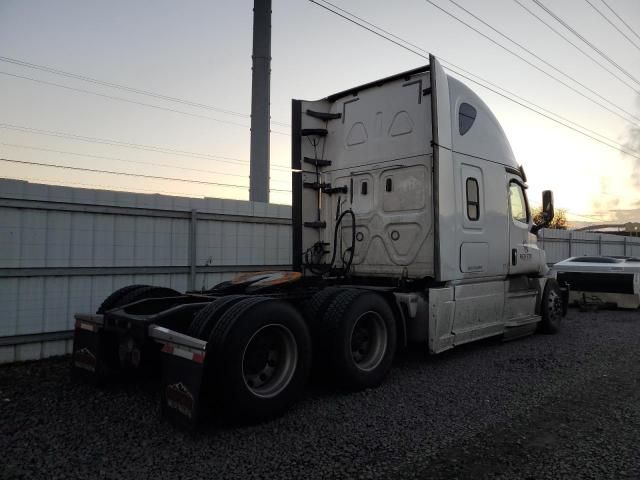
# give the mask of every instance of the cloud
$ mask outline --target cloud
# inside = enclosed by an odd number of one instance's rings
[[[634,187],[640,188],[640,160],[639,156],[640,148],[640,127],[634,125],[629,127],[624,144],[624,148],[628,151],[633,152],[636,156],[629,155],[623,153],[624,156],[629,157],[632,161],[632,168],[631,177]],[[636,100],[636,104],[640,107],[640,95]]]
[[[603,175],[600,179],[600,190],[591,201],[593,214],[602,218],[603,223],[625,223],[631,221],[640,221],[640,206],[640,201],[636,198],[640,190],[640,156],[640,127],[634,125],[629,127],[626,133],[621,139],[624,150],[633,154],[622,152],[622,156],[631,161],[631,171],[629,175],[631,192],[620,184],[620,179]],[[636,101],[640,109],[640,95]]]
[[[630,209],[617,209],[612,211],[615,221],[620,223],[633,222],[638,222],[640,219],[640,208],[632,208]]]
[[[640,127],[630,127],[627,136],[627,140],[624,145],[626,150],[634,152],[640,152]],[[631,178],[635,187],[640,189],[640,158],[634,157],[630,155],[624,154],[632,159],[632,169]]]

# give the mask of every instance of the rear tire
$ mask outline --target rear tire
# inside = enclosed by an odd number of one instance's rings
[[[382,383],[390,369],[395,355],[397,340],[397,332],[394,315],[386,300],[378,294],[364,290],[353,289],[344,291],[334,298],[325,313],[322,324],[328,329],[324,337],[326,354],[324,358],[330,367],[333,378],[343,387],[350,390],[361,390],[375,387]]]
[[[141,288],[150,287],[147,285],[134,284],[120,288],[109,295],[102,303],[96,312],[98,314],[102,314],[109,310],[116,307],[120,305],[119,300],[126,295],[137,289]]]
[[[563,316],[563,304],[562,293],[558,282],[554,279],[548,279],[546,283],[542,297],[540,309],[541,309],[542,319],[540,323],[540,332],[547,334],[556,334],[560,329]]]
[[[118,299],[117,305],[113,308],[122,306],[145,299],[156,298],[173,297],[180,296],[182,293],[167,287],[143,286],[127,293]]]
[[[328,327],[323,323],[327,309],[333,300],[340,294],[346,291],[344,288],[334,287],[327,287],[316,293],[306,302],[304,310],[304,315],[311,334],[313,345],[313,354],[311,376],[324,382],[328,380],[330,376],[330,367],[326,359],[330,354],[327,349],[331,342],[327,337]]]
[[[315,334],[317,330],[320,330],[320,322],[322,322],[325,311],[334,298],[346,290],[335,287],[329,287],[323,289],[312,296],[307,302],[304,310],[305,316],[312,334]]]
[[[187,335],[207,341],[213,328],[221,316],[233,305],[247,296],[244,295],[229,295],[215,300],[197,313],[186,331]]]
[[[300,397],[308,377],[311,360],[311,339],[306,325],[300,313],[290,304],[274,299],[262,297],[248,297],[234,304],[223,314],[215,325],[209,338],[211,362],[207,367],[212,388],[211,392],[213,403],[218,405],[222,412],[221,417],[243,423],[264,420],[281,414]]]

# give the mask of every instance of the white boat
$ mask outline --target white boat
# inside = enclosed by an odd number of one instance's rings
[[[555,264],[552,269],[558,281],[569,285],[570,291],[569,304],[593,304],[614,305],[619,308],[634,309],[640,307],[640,258],[609,256],[584,256],[580,257],[572,257]]]

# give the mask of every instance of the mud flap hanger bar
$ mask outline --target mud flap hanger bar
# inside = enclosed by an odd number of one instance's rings
[[[75,324],[76,328],[93,332],[104,325],[104,316],[101,314],[75,314],[74,316],[76,321]]]
[[[148,332],[150,338],[159,343],[165,344],[165,347],[170,346],[169,348],[163,348],[163,352],[168,353],[202,363],[206,352],[207,342],[196,338],[155,325],[149,325]]]

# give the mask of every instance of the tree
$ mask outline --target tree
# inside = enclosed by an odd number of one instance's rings
[[[565,209],[555,209],[555,214],[552,222],[545,228],[566,230],[568,227],[568,222]],[[538,224],[542,222],[542,207],[533,207],[533,220],[534,224]]]

